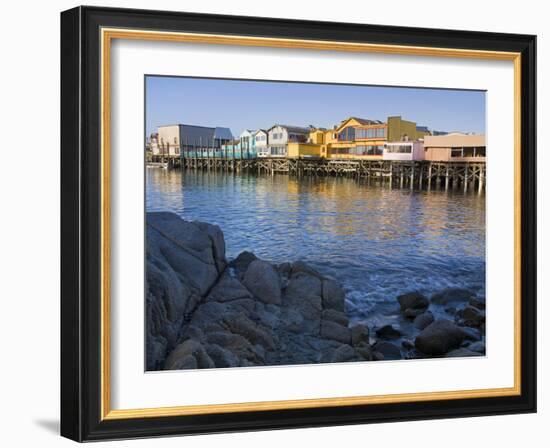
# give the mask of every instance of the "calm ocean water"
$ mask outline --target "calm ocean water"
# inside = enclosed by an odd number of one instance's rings
[[[417,290],[430,294],[446,287],[466,287],[484,295],[485,287],[485,195],[455,191],[412,191],[408,189],[390,189],[387,185],[367,184],[344,178],[295,178],[284,175],[264,176],[154,169],[146,169],[146,207],[148,211],[171,211],[188,220],[201,220],[219,225],[224,232],[228,259],[234,258],[245,249],[268,261],[278,262],[303,260],[321,272],[340,281],[346,291],[348,313],[353,321],[364,321],[372,325],[391,323],[399,318],[395,297],[401,293]]]

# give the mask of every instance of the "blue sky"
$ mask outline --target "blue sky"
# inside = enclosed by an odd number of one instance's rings
[[[159,125],[182,123],[206,126],[216,126],[229,127],[234,135],[238,135],[245,129],[267,128],[277,123],[305,126],[310,125],[329,128],[350,116],[386,121],[387,116],[398,115],[434,130],[485,133],[485,92],[473,91],[392,87],[359,86],[261,81],[251,81],[147,76],[146,81],[146,131],[149,136]]]

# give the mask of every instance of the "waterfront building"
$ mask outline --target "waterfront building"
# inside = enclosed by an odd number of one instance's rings
[[[397,142],[388,142],[384,145],[383,154],[383,160],[402,161],[417,161],[424,160],[424,147],[422,141],[401,141]]]
[[[223,127],[209,127],[185,124],[177,124],[173,125],[158,126],[158,133],[156,154],[153,146],[153,154],[168,158],[179,157],[214,157],[216,152],[220,152],[221,146],[231,140],[233,137],[229,128]]]
[[[415,122],[403,120],[401,116],[391,116],[387,118],[387,142],[410,141],[417,141],[423,139],[425,136],[431,134],[428,128],[424,126],[418,126]]]
[[[222,158],[235,159],[242,159],[241,145],[240,147],[241,142],[240,139],[235,139],[229,141],[225,143],[221,146]]]
[[[307,142],[311,128],[278,124],[271,127],[268,131],[268,153],[269,157],[285,157],[287,154],[287,145],[290,143],[303,143]]]
[[[435,136],[426,136],[424,139],[425,159],[430,161],[473,162],[486,162],[486,144],[485,135],[481,134],[448,133],[450,134]]]
[[[268,131],[266,130],[260,129],[254,133],[254,141],[256,152],[258,157],[267,157],[269,152],[268,151]]]
[[[240,147],[242,152],[243,158],[252,158],[256,157],[255,140],[254,136],[256,132],[255,130],[251,130],[247,129],[242,132],[240,136],[240,143],[241,141]]]

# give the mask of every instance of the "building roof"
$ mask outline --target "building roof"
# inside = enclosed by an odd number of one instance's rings
[[[216,127],[214,133],[214,138],[217,139],[225,140],[229,140],[233,139],[233,136],[230,129],[225,127]]]
[[[310,130],[310,128],[292,125],[278,124],[276,124],[270,128],[270,130],[278,126],[286,129],[286,130],[290,132],[297,133],[309,134]]]
[[[463,147],[486,146],[485,134],[473,134],[453,133],[437,136],[424,136],[424,147]]]

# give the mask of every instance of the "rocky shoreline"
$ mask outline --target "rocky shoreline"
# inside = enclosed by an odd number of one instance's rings
[[[251,252],[244,252],[232,261],[226,260],[224,236],[220,228],[208,223],[184,221],[172,212],[147,213],[146,282],[146,370],[210,368],[410,359],[448,356],[477,356],[485,354],[485,301],[468,290],[455,288],[442,291],[429,298],[415,291],[395,298],[402,316],[402,325],[387,325],[372,329],[363,323],[351,324],[345,308],[345,294],[338,282],[323,275],[303,262],[275,264],[259,259]]]

